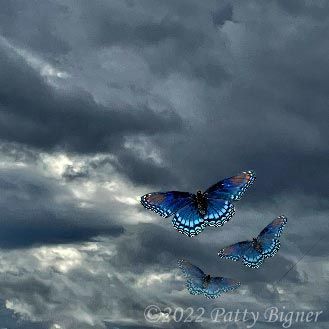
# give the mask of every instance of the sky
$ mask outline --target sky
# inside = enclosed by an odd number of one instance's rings
[[[328,182],[329,148],[328,144],[329,70],[329,2],[322,0],[217,1],[209,0],[100,0],[90,1],[56,0],[0,1],[0,328],[17,329],[71,329],[218,328],[219,323],[212,323],[209,314],[217,306],[229,312],[239,309],[262,314],[268,306],[287,311],[321,311],[316,328],[328,328],[329,261],[328,256]],[[235,216],[221,228],[207,228],[198,236],[190,238],[175,231],[170,221],[144,209],[139,202],[140,196],[148,192],[175,190],[194,192],[245,170],[256,170],[257,180],[237,204]],[[288,219],[278,254],[257,270],[217,257],[218,250],[232,243],[254,237],[271,221],[283,213]],[[215,300],[190,295],[185,288],[182,274],[177,266],[177,259],[187,259],[213,276],[226,276],[242,281],[242,287]],[[145,307],[154,304],[164,313],[166,308],[205,308],[201,322],[176,321],[151,323],[144,318]],[[268,322],[261,316],[254,328],[282,328],[283,322]],[[220,324],[223,329],[244,328],[253,322],[227,321]],[[308,328],[312,324],[304,322],[291,327]]]

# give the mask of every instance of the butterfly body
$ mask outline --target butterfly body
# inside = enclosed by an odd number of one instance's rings
[[[228,278],[220,277],[211,277],[208,273],[207,275],[198,267],[185,260],[179,260],[178,264],[186,278],[186,286],[191,295],[204,295],[205,297],[213,299],[218,297],[224,292],[232,291],[236,289],[240,286],[240,282],[236,280]]]
[[[219,251],[218,254],[221,258],[228,259],[235,261],[242,260],[243,265],[253,268],[259,268],[262,264],[266,258],[273,257],[278,251],[280,247],[280,243],[279,239],[287,222],[287,218],[284,216],[279,216],[263,229],[257,237],[252,239],[252,241],[242,241],[224,248]]]
[[[211,278],[212,277],[208,274],[204,277],[203,288],[205,289],[207,288],[210,282]]]
[[[239,200],[248,187],[254,182],[256,176],[253,171],[247,171],[235,176],[223,180],[210,187],[204,192],[199,191],[195,194],[184,192],[175,191],[163,192],[155,192],[146,194],[141,197],[141,202],[144,207],[153,211],[165,218],[173,216],[172,223],[176,230],[188,236],[194,236],[200,233],[207,226],[221,226],[231,218],[235,214],[235,209],[232,201]]]
[[[195,202],[198,210],[199,215],[203,217],[204,216],[206,215],[207,211],[207,200],[205,196],[201,191],[197,191],[196,195],[194,195]]]
[[[257,251],[261,253],[262,253],[263,250],[262,247],[261,241],[257,238],[253,238],[252,241],[252,247]]]

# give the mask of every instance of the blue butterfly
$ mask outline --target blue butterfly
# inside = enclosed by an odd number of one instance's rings
[[[284,216],[279,216],[263,229],[258,236],[251,241],[243,241],[229,246],[219,251],[218,254],[221,258],[229,259],[235,261],[242,259],[243,264],[247,266],[252,268],[256,268],[260,267],[265,259],[272,257],[277,253],[280,247],[280,243],[279,238],[288,219]]]
[[[219,297],[222,293],[234,290],[240,286],[240,282],[236,280],[228,278],[220,277],[211,277],[210,275],[206,275],[201,269],[196,266],[185,260],[179,260],[178,263],[186,278],[186,286],[189,292],[193,295],[198,295],[203,294],[205,297],[213,299]]]
[[[194,236],[200,233],[207,226],[221,226],[231,218],[235,214],[235,209],[231,201],[235,201],[240,200],[245,191],[254,181],[256,176],[254,171],[247,171],[235,176],[223,180],[210,187],[203,194],[200,190],[195,194],[184,192],[175,191],[165,192],[157,192],[146,194],[141,197],[141,203],[144,207],[153,211],[165,218],[174,215],[172,222],[173,226],[180,232],[188,236]]]

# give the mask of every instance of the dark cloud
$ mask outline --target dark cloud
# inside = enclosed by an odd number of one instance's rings
[[[122,226],[115,223],[115,219],[101,212],[96,212],[81,208],[73,201],[69,191],[57,184],[55,180],[44,178],[37,175],[37,173],[30,170],[1,170],[0,171],[0,188],[2,197],[0,202],[2,211],[2,229],[0,235],[0,247],[7,248],[27,247],[33,245],[67,243],[88,240],[99,235],[109,235],[115,237],[121,235],[124,230]]]
[[[213,23],[216,25],[221,26],[227,21],[232,21],[233,15],[233,8],[231,4],[228,4],[216,10],[213,14]]]
[[[130,234],[123,236],[117,244],[118,252],[113,259],[115,266],[123,269],[137,271],[144,271],[149,266],[160,266],[165,269],[170,269],[177,268],[177,260],[191,257],[191,250],[195,250],[193,260],[202,264],[207,257],[207,252],[198,240],[189,238],[177,233],[171,226],[171,219],[165,219],[167,228],[162,227],[154,224],[141,224],[131,227]],[[179,248],[177,249],[178,244]]]
[[[157,22],[135,22],[134,25],[127,21],[122,20],[121,18],[114,15],[115,14],[111,9],[113,8],[108,8],[106,12],[98,12],[97,15],[102,17],[103,21],[100,21],[99,26],[98,41],[100,45],[121,45],[123,44],[129,47],[133,46],[140,47],[156,46],[158,44],[167,42],[172,43],[173,49],[178,48],[182,51],[194,51],[202,45],[204,36],[199,31],[198,35],[191,35],[191,31],[187,28],[178,20],[174,19],[168,15],[164,17]],[[182,40],[183,44],[179,44]],[[99,11],[101,8],[97,8]]]
[[[1,35],[15,42],[16,45],[25,48],[41,53],[54,60],[58,56],[67,54],[70,50],[69,45],[63,36],[57,33],[58,29],[57,24],[58,20],[64,20],[69,9],[63,5],[49,1],[40,2],[33,0],[27,3],[17,0],[9,2],[1,0],[0,3],[2,9],[0,15],[0,29]],[[52,14],[56,11],[56,15]],[[21,28],[23,26],[26,28]]]
[[[118,156],[118,161],[113,163],[117,170],[124,175],[133,182],[138,185],[156,186],[161,189],[169,185],[174,181],[179,181],[179,178],[175,176],[173,172],[168,168],[158,165],[151,159],[144,159],[140,157],[137,157],[129,152],[120,152]]]
[[[315,19],[321,21],[325,19],[328,8],[328,4],[324,1],[314,2],[310,2],[305,0],[301,1],[295,0],[290,1],[278,0],[274,0],[274,3],[284,10],[290,15],[295,16],[307,16],[312,19]]]
[[[219,86],[225,81],[229,79],[229,75],[216,52],[214,55],[206,50],[214,46],[212,38],[217,32],[215,27],[208,20],[202,21],[203,26],[195,24],[194,20],[200,20],[200,16],[209,19],[214,5],[201,6],[196,1],[192,6],[190,2],[185,1],[178,5],[172,2],[164,6],[160,2],[146,3],[136,3],[131,7],[106,2],[102,2],[100,6],[91,6],[87,2],[81,6],[84,19],[88,21],[84,26],[89,43],[96,47],[109,47],[118,46],[133,52],[141,52],[148,66],[154,74],[164,77],[180,72],[192,79],[200,79],[214,87]],[[143,16],[135,16],[139,10],[145,11]]]
[[[161,113],[156,113],[146,106],[136,109],[125,107],[110,109],[96,103],[91,95],[85,91],[72,89],[69,93],[50,87],[46,82],[36,71],[29,67],[22,57],[15,55],[11,50],[8,54],[4,49],[0,49],[0,61],[4,69],[0,79],[1,90],[0,95],[1,117],[0,123],[1,133],[0,137],[7,141],[22,143],[45,150],[61,149],[72,152],[93,153],[109,151],[120,147],[122,143],[122,137],[137,134],[156,134],[177,129],[181,126],[181,119],[170,109]]]
[[[195,0],[155,1],[127,1],[67,2],[63,5],[46,1],[41,3],[1,2],[0,29],[2,36],[0,50],[0,136],[1,140],[0,205],[2,222],[0,234],[1,264],[0,293],[19,317],[39,321],[41,328],[50,328],[56,322],[66,329],[85,328],[143,328],[152,326],[144,320],[143,311],[148,304],[176,307],[204,307],[208,313],[217,303],[229,310],[240,309],[261,310],[267,305],[292,308],[326,309],[328,290],[326,271],[328,243],[326,238],[328,213],[326,176],[329,163],[327,118],[328,106],[328,5],[323,2],[298,1],[238,2],[199,1]],[[256,170],[257,180],[236,207],[236,215],[222,228],[206,228],[203,233],[192,239],[178,233],[172,228],[171,219],[163,219],[135,204],[135,194],[166,189],[193,191],[206,188],[221,179],[249,169]],[[257,270],[248,269],[240,263],[219,259],[217,250],[232,243],[253,237],[270,221],[283,212],[288,218],[279,253]],[[208,273],[239,279],[243,284],[240,289],[215,301],[189,295],[178,275],[177,259],[189,259]],[[41,170],[43,155],[64,151],[73,160],[56,179],[46,175],[47,168]],[[96,191],[83,207],[73,192],[89,183]],[[206,328],[219,326],[210,323],[188,324],[171,322],[163,328]],[[67,79],[46,77],[44,65],[51,65],[70,75]],[[11,328],[22,328],[8,320],[8,314],[0,308],[0,322]],[[264,328],[278,327],[278,323],[259,321]],[[223,328],[239,328],[242,323],[224,323]],[[318,325],[325,328],[328,322],[327,313]],[[128,198],[115,202],[125,192]]]

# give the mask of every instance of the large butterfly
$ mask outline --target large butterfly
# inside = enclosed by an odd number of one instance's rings
[[[218,254],[221,258],[229,259],[235,261],[242,259],[243,264],[247,266],[252,268],[256,268],[260,267],[265,259],[272,257],[277,253],[280,247],[280,243],[279,238],[288,219],[284,216],[279,216],[263,229],[258,236],[251,241],[243,241],[229,246],[219,251]]]
[[[221,226],[231,218],[235,214],[235,209],[231,201],[235,201],[240,200],[245,191],[254,181],[256,176],[254,171],[247,171],[235,176],[223,180],[210,187],[203,194],[200,190],[195,194],[177,191],[149,193],[141,197],[141,202],[144,207],[153,211],[165,218],[174,215],[172,222],[174,227],[180,232],[188,236],[194,236],[200,233],[207,226]]]
[[[193,295],[198,295],[203,294],[205,297],[213,299],[219,297],[222,293],[234,290],[240,286],[240,282],[236,280],[228,278],[220,277],[212,277],[209,275],[207,275],[198,267],[185,260],[179,260],[178,263],[186,278],[186,286],[189,292]]]

